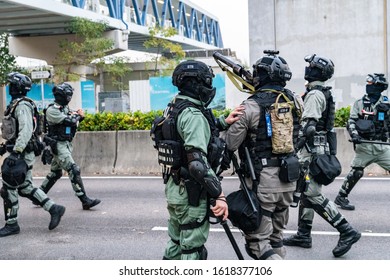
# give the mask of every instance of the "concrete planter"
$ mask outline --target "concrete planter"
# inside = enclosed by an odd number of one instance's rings
[[[159,175],[161,170],[157,162],[157,153],[154,149],[149,135],[149,131],[108,131],[104,132],[78,132],[73,142],[74,148],[74,159],[80,166],[82,171],[82,175],[108,175],[112,174],[125,175]],[[350,171],[350,163],[354,155],[353,146],[348,140],[349,136],[345,128],[336,129],[338,141],[338,158],[342,166],[342,177]],[[46,174],[49,170],[49,166],[42,165],[40,158],[37,158],[33,171],[35,176],[41,176]],[[386,174],[385,170],[374,164],[365,169],[365,175],[381,176]]]

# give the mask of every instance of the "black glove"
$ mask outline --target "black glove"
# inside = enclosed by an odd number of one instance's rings
[[[12,152],[8,157],[8,166],[12,167],[13,166],[15,165],[16,161],[20,159],[21,157],[21,153],[16,152]]]
[[[360,135],[356,134],[352,134],[352,142],[355,144],[360,144],[362,143],[362,139]]]
[[[48,149],[50,148],[45,148],[42,154],[41,160],[44,165],[49,164],[49,166],[52,162],[53,156],[50,150]]]

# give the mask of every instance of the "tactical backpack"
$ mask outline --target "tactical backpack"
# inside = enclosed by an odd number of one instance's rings
[[[18,104],[22,101],[27,101],[32,105],[34,113],[33,114],[33,134],[26,148],[29,151],[34,151],[36,155],[40,155],[42,148],[41,144],[38,137],[42,134],[42,128],[40,115],[38,111],[34,101],[27,97],[21,97],[11,102],[4,113],[4,117],[2,122],[1,129],[3,139],[7,140],[8,142],[13,143],[16,139],[18,135],[18,131],[19,129],[17,120],[14,116],[14,112]]]
[[[153,121],[150,133],[154,148],[158,151],[158,162],[161,167],[165,184],[169,178],[169,175],[179,172],[180,167],[187,165],[187,161],[183,143],[184,142],[177,133],[177,119],[180,113],[185,109],[189,107],[193,107],[199,109],[203,114],[209,123],[211,132],[211,138],[208,145],[207,158],[211,168],[216,172],[220,166],[225,150],[226,145],[224,141],[218,137],[219,133],[218,129],[216,128],[215,119],[210,109],[204,109],[187,100],[177,100],[168,105],[162,116],[157,116]]]
[[[299,130],[299,119],[301,115],[301,108],[295,100],[296,98],[292,92],[286,89],[284,91],[280,91],[271,89],[264,89],[261,93],[251,96],[258,104],[260,108],[260,117],[258,131],[256,133],[257,137],[256,142],[260,142],[254,146],[264,149],[265,154],[266,152],[272,149],[272,154],[276,155],[285,154],[289,154],[294,152],[294,141],[296,141],[297,133]],[[273,156],[269,154],[262,156],[266,158]]]

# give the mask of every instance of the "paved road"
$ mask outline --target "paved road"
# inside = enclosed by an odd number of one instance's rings
[[[167,240],[166,223],[168,218],[164,195],[164,187],[160,178],[130,177],[84,177],[85,185],[90,196],[100,198],[103,202],[91,211],[83,211],[80,202],[73,194],[69,181],[62,178],[49,194],[56,202],[67,207],[65,215],[59,227],[52,231],[48,231],[49,214],[39,207],[35,207],[27,199],[21,198],[19,221],[21,228],[21,234],[0,239],[0,259],[5,260],[160,260]],[[351,212],[342,210],[349,222],[363,233],[361,240],[340,260],[390,260],[390,221],[388,214],[390,195],[390,181],[386,178],[363,178],[350,198],[357,209]],[[338,233],[318,216],[315,216],[313,232],[313,249],[307,249],[287,247],[289,260],[333,260],[332,250],[338,241]],[[236,256],[227,238],[220,225],[213,225],[207,245],[210,260],[235,260]],[[343,178],[339,178],[335,182],[323,189],[330,199],[334,198]],[[297,217],[297,209],[292,208],[289,223],[286,230],[286,235],[293,233],[296,229]],[[226,194],[236,189],[239,181],[235,178],[225,178],[222,183]],[[233,228],[233,233],[245,258],[250,259],[245,252],[243,239],[237,230]],[[35,181],[38,185],[42,179],[36,177]]]

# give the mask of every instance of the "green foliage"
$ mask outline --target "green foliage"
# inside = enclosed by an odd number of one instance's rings
[[[162,27],[157,25],[157,26],[149,28],[149,39],[145,41],[143,45],[147,49],[153,48],[157,49],[156,56],[151,60],[155,63],[154,76],[169,76],[172,74],[173,70],[180,60],[181,60],[185,57],[185,53],[180,44],[171,42],[167,38],[171,37],[177,34],[177,30],[172,27]],[[167,52],[175,55],[171,58],[169,58],[160,54],[163,52]],[[162,69],[159,72],[158,69]],[[160,67],[157,66],[160,65]]]
[[[336,109],[335,118],[335,127],[346,127],[346,125],[350,115],[350,111],[351,107],[349,106],[345,107],[343,107],[337,110]]]
[[[156,116],[160,115],[164,112],[161,110],[156,111],[152,111],[147,113],[143,113],[139,111],[131,112],[123,112],[115,113],[107,112],[92,114],[85,114],[85,119],[80,123],[79,130],[82,131],[105,131],[128,130],[150,130],[152,122]]]
[[[80,123],[79,130],[82,131],[105,131],[128,130],[150,130],[152,122],[156,116],[159,116],[163,114],[163,110],[157,110],[143,113],[139,111],[131,112],[122,112],[116,113],[106,112],[93,114],[85,113],[85,119]],[[348,119],[349,118],[350,106],[339,109],[336,112],[335,123],[335,127],[345,127]],[[224,110],[213,110],[215,117],[223,116],[227,117],[232,110],[230,109],[226,109]]]
[[[220,117],[222,115],[226,118],[230,113],[233,110],[229,109],[226,109],[222,110],[213,110],[213,113],[216,118]]]
[[[110,74],[114,81],[120,83],[123,76],[132,70],[125,65],[126,59],[122,57],[113,57],[106,59],[107,52],[113,49],[114,44],[113,40],[104,37],[104,33],[108,27],[107,23],[103,22],[94,22],[86,19],[75,17],[69,24],[67,31],[75,35],[70,39],[65,39],[60,41],[59,46],[60,50],[57,54],[54,64],[55,72],[55,82],[74,81],[78,81],[84,75],[84,71],[79,69],[82,66],[89,67],[94,70],[95,76],[105,70]]]
[[[8,34],[4,33],[0,35],[0,85],[4,85],[6,82],[8,72],[9,73],[15,70],[16,66],[16,62],[15,57],[9,53]]]

